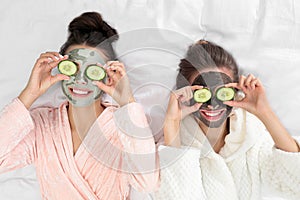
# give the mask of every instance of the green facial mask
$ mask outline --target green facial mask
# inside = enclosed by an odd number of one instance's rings
[[[103,57],[97,52],[93,50],[89,49],[79,48],[81,49],[74,49],[68,53],[69,58],[64,64],[63,68],[59,69],[60,72],[71,77],[69,78],[71,79],[62,81],[62,88],[64,93],[68,99],[74,106],[81,107],[87,106],[94,102],[95,100],[99,98],[102,92],[97,86],[92,83],[95,77],[98,78],[100,77],[102,81],[105,81],[105,77],[106,77],[104,69],[96,65],[99,64],[104,65],[105,61]],[[69,74],[65,73],[70,69],[71,73]],[[76,65],[77,69],[74,69],[74,65]],[[104,77],[103,74],[98,73],[104,73]]]

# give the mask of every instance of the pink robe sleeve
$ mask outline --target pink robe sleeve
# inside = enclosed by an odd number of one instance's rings
[[[117,110],[114,114],[114,120],[119,132],[119,136],[123,147],[123,170],[129,174],[129,182],[136,190],[144,192],[150,192],[154,191],[158,188],[159,184],[159,166],[157,149],[155,144],[153,135],[148,123],[143,109],[141,105],[137,103],[131,103],[125,106],[124,106]]]
[[[20,168],[33,163],[34,158],[33,154],[34,144],[35,139],[32,131],[34,127],[32,119],[29,112],[20,100],[16,98],[1,111],[0,118],[0,173],[1,173]]]

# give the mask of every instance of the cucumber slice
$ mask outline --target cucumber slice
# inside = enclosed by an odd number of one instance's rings
[[[208,88],[204,88],[202,89],[196,90],[194,93],[194,100],[199,103],[204,103],[208,101],[211,97],[212,95],[210,91],[211,90],[206,89]]]
[[[106,74],[105,70],[101,67],[96,65],[91,65],[89,66],[88,66],[85,72],[85,74],[90,80],[94,80],[99,81],[104,79],[106,75]]]
[[[235,95],[235,90],[233,88],[229,88],[224,87],[220,88],[219,88],[216,93],[217,99],[219,99],[221,101],[229,101],[233,99]]]
[[[77,71],[77,65],[73,62],[69,60],[65,60],[61,61],[58,65],[58,69],[60,73],[65,75],[70,76],[74,75]]]

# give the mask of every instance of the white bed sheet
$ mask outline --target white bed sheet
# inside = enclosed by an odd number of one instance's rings
[[[119,57],[126,65],[137,100],[142,103],[147,113],[157,141],[161,138],[161,125],[167,103],[169,91],[174,88],[177,65],[191,43],[202,38],[216,42],[231,52],[246,74],[253,73],[262,80],[266,88],[269,99],[273,108],[292,135],[300,136],[300,126],[298,114],[300,110],[300,87],[298,83],[300,76],[300,24],[300,2],[292,0],[226,0],[166,0],[162,1],[154,0],[86,0],[79,2],[69,0],[61,1],[36,1],[32,0],[22,1],[16,1],[2,0],[0,10],[0,50],[1,54],[0,97],[0,108],[16,97],[25,86],[29,77],[31,69],[39,54],[45,51],[57,51],[66,38],[67,24],[76,16],[85,11],[95,10],[103,14],[104,18],[120,32],[120,39],[116,46]],[[23,169],[0,175],[0,199],[20,199],[20,193],[23,199],[38,199],[39,193],[33,165]],[[36,103],[36,105],[45,104],[56,106],[62,101],[62,95],[58,84]]]

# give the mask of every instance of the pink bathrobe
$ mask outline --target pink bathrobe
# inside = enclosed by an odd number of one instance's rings
[[[59,108],[36,108],[29,112],[17,97],[8,105],[3,110],[0,116],[0,173],[20,168],[31,164],[35,164],[38,178],[43,199],[62,199],[66,200],[89,199],[116,200],[128,197],[130,185],[140,191],[151,191],[158,187],[159,174],[157,171],[157,161],[155,144],[144,113],[142,107],[137,103],[132,103],[117,109],[113,107],[107,107],[101,114],[90,129],[87,135],[78,149],[75,155],[73,155],[73,149],[72,140],[67,110],[67,103],[62,104]],[[136,132],[131,134],[129,131]]]

